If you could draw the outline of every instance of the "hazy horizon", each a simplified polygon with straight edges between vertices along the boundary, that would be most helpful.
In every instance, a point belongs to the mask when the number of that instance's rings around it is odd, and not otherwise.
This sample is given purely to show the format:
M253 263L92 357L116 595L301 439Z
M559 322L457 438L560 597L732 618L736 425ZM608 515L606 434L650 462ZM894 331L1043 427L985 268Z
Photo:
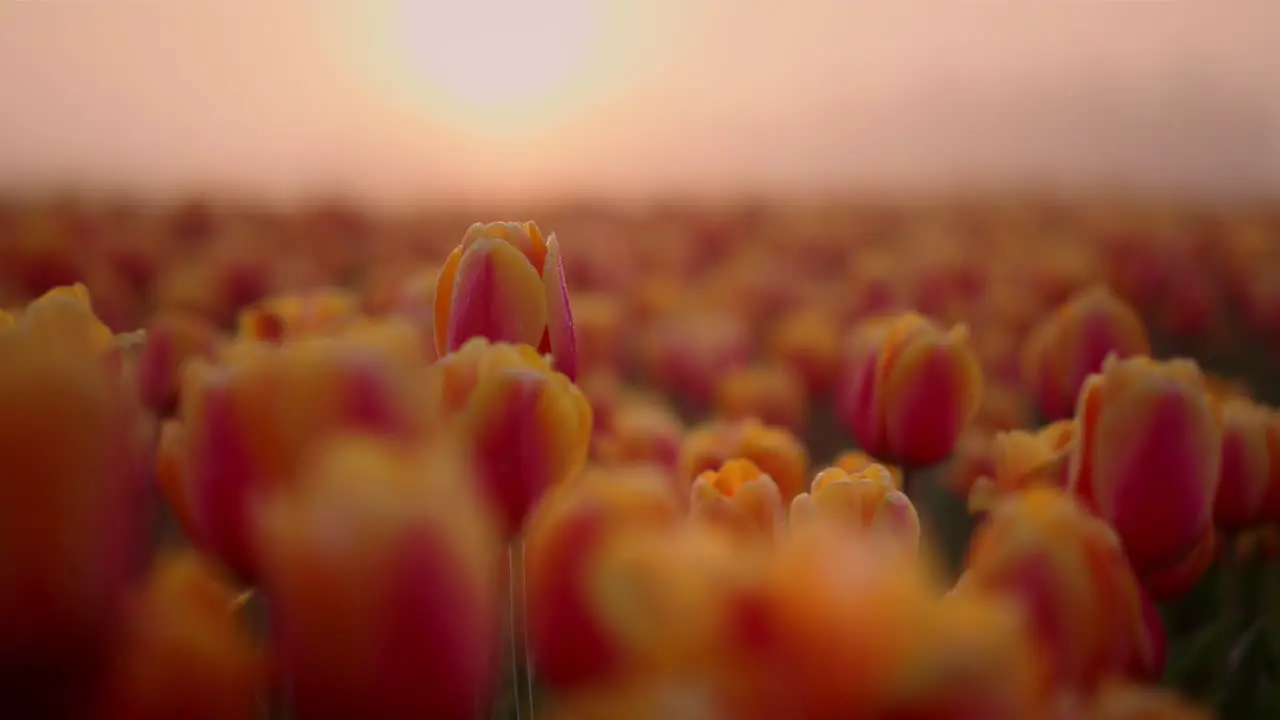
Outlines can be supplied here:
M515 0L367 0L361 3L332 0L0 0L0 193L65 189L146 195L208 191L279 200L334 192L367 201L450 200L826 194L1019 188L1065 192L1104 189L1223 197L1280 196L1280 48L1271 37L1280 25L1280 4L1272 2L918 2L795 0L785 5L723 0L543 0L535 6Z

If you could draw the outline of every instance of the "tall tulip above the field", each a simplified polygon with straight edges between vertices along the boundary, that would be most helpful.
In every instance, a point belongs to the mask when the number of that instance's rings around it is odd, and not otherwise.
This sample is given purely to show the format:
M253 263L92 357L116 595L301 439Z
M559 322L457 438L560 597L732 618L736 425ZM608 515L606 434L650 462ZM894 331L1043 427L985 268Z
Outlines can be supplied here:
M952 450L956 440L979 407L984 390L978 358L970 344L966 327L960 324L946 331L924 316L909 314L872 321L855 331L846 360L848 373L838 399L841 420L870 454L915 466L930 465L943 460Z
M572 379L576 377L578 366L576 337L558 241L554 233L545 237L534 222L474 223L467 231L460 245L452 251L441 270L435 295L435 343L439 355L458 350L469 338L484 337L491 341L528 345L552 356L555 369Z

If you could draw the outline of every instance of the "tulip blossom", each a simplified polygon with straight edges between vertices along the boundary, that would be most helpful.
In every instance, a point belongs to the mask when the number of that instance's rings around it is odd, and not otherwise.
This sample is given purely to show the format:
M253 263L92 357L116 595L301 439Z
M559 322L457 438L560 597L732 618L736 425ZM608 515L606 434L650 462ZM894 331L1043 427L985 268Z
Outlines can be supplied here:
M410 453L394 444L367 438L339 437L318 449L302 472L308 482L273 495L259 511L254 543L261 551L261 575L278 665L294 713L300 717L473 717L490 690L498 631L500 538L456 447L431 445Z
M1066 487L1068 464L1071 449L1077 432L1075 420L1057 421L1035 431L1016 430L998 433L993 437L991 447L991 475L976 482L969 498L970 509L980 511L984 509L997 497L1015 493L1034 486Z
M554 370L551 364L529 345L493 344L478 336L435 363L428 371L428 400L434 420L458 426L462 437L473 446L478 477L509 534L517 534L529 512L545 491L576 476L587 461L593 423L591 407L582 392L564 375Z
M874 467L888 471L894 489L902 491L904 484L904 477L902 469L896 466L885 463L860 450L848 450L841 453L832 461L831 465L844 471L850 475L855 476Z
M694 482L690 502L691 511L694 517L721 525L745 537L758 537L771 538L779 531L784 519L782 503L777 484L749 460L736 459L728 461L717 470L708 470L700 473Z
M1033 635L1049 665L1048 671L1056 687L1091 688L1104 679L1140 674L1145 677L1158 676L1164 658L1159 657L1159 636L1148 615L1142 592L1112 530L1091 516L1068 495L1054 488L1036 488L1004 498L993 508L971 543L966 571L957 587L957 592L977 592L1014 601L1025 613Z
M261 651L256 646L239 614L244 596L219 576L216 567L197 555L186 553L164 557L153 570L151 578L130 606L125 628L99 707L102 720L161 720L180 717L195 720L250 720L259 717L266 690L266 667Z
M1091 376L1082 388L1077 412L1078 436L1069 461L1069 487L1086 505L1115 528L1131 561L1141 574L1165 570L1186 560L1213 531L1213 503L1218 489L1222 448L1220 424L1203 385L1203 377L1194 362L1183 360L1160 362L1145 358L1123 359L1108 359L1099 374Z
M355 294L334 289L323 289L305 295L271 297L240 312L237 322L238 336L243 339L272 341L329 335L336 333L359 316L361 308L360 298Z
M1024 379L1037 401L1040 410L1051 420L1069 416L1073 411L1077 394L1088 376L1099 371L1107 357L1113 354L1122 358L1148 354L1150 349L1145 330L1136 312L1104 287L1095 287L1074 296L1033 329L1024 351Z
M183 366L189 358L211 359L216 354L219 341L217 329L201 317L175 312L171 312L154 317L147 327L145 340L139 356L138 381L143 401L152 409L168 415L175 407L179 393Z
M798 433L803 432L808 418L807 394L802 379L787 368L781 366L761 365L728 371L716 384L715 401L718 416L728 420L738 420L756 418L767 424L786 428Z
M676 470L685 428L678 415L656 400L635 398L622 401L616 410L609 428L593 436L593 454L599 462L612 465L645 462L656 463L674 474Z
M796 496L789 510L792 528L816 520L827 520L841 527L890 539L905 548L911 556L918 551L920 535L920 522L914 506L901 491L889 469L879 465L873 465L852 474L839 467L824 469L814 479L809 492Z
M1222 443L1219 485L1214 503L1214 517L1217 524L1224 529L1237 530L1258 522L1271 474L1270 459L1267 446L1267 426L1270 419L1266 409L1247 400L1232 397L1220 404L1222 423Z
M681 447L677 475L690 489L698 475L707 470L716 470L729 460L738 459L748 460L771 478L778 487L783 502L788 503L803 490L808 481L808 455L802 443L786 430L767 426L755 419L736 422L716 421L696 427L686 435Z
M469 339L480 337L496 342L529 345L542 354L551 353L555 370L573 379L578 371L577 342L558 241L554 233L545 237L534 222L474 223L467 231L461 243L447 258L441 270L435 296L435 342L439 356L457 350Z
M943 460L951 451L957 439L978 408L982 397L982 375L964 325L945 331L923 316L910 314L870 323L856 331L847 360L848 373L839 397L839 414L844 425L851 430L861 446L873 455L912 465L929 465Z

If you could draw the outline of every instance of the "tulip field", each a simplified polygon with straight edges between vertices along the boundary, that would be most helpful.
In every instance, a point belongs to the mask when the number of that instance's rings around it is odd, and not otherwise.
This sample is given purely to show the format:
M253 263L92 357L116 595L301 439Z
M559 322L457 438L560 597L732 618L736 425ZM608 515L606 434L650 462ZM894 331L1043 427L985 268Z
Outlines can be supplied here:
M206 200L163 205L60 198L0 204L0 717L111 720L367 719L676 720L1185 720L1280 717L1280 213L1271 208L1177 204L1008 202L453 209L394 214L333 202L288 208Z

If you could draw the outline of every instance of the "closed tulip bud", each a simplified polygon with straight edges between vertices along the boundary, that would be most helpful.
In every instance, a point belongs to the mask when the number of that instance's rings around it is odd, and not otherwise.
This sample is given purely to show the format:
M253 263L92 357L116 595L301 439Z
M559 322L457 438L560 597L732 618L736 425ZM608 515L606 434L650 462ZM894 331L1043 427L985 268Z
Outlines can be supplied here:
M148 534L145 425L141 408L102 361L85 346L87 324L65 324L42 312L24 316L18 325L0 330L0 503L0 688L6 712L21 717L58 717L78 710L106 657L130 586L139 573Z
M902 490L904 485L904 476L901 468L881 461L861 450L848 450L840 453L832 462L832 466L843 470L853 477L873 467L888 471L894 490Z
M261 551L262 582L280 669L293 711L299 717L404 717L471 718L488 694L498 633L500 539L482 502L475 495L465 461L443 443L411 454L396 446L369 438L336 438L319 449L303 471L308 482L273 495L259 511L255 544Z
M724 419L733 420L756 418L767 424L786 428L797 433L803 432L808 416L807 394L801 379L786 368L779 366L755 366L728 371L717 383L715 394L717 414Z
M1143 324L1134 309L1100 285L1075 295L1033 329L1024 352L1024 379L1036 399L1042 413L1051 420L1070 416L1075 406L1075 400L1086 378L1101 369L1105 359L1112 354L1122 358L1149 354L1150 347Z
M848 361L848 374L838 400L840 419L869 453L910 465L931 465L944 459L978 408L982 397L982 375L964 325L945 331L923 316L910 314L871 323L857 331Z
M1162 661L1138 583L1111 528L1087 513L1070 496L1055 488L1035 488L1003 499L991 511L971 543L967 568L956 591L975 592L1008 599L1022 608L1038 647L1050 664L1051 683L1056 687L1088 689L1108 678L1139 673L1145 677L1158 676Z
M773 332L770 347L770 354L774 361L788 367L802 378L809 396L816 397L831 390L838 374L840 362L840 328L837 319L819 311L803 310L792 314L779 323Z
M1222 448L1219 485L1214 505L1214 519L1225 530L1239 530L1258 521L1271 473L1270 460L1267 448L1267 425L1270 419L1266 409L1248 400L1232 398L1220 404L1222 422Z
M686 435L681 447L677 475L690 489L698 475L707 470L716 470L731 459L749 460L771 478L778 487L783 503L788 503L805 488L808 480L808 455L802 443L794 436L785 430L764 425L755 419L737 422L717 421L696 427Z
M237 334L240 339L278 342L282 340L334 335L361 315L361 300L356 294L336 289L322 289L305 295L272 297L241 311L237 321Z
M708 470L699 474L694 483L690 503L692 515L702 520L720 524L741 536L771 538L779 531L784 519L781 499L776 482L748 460L730 460L718 470Z
M182 474L186 487L185 494L190 506L194 542L248 580L254 579L256 564L250 546L250 511L270 489L294 483L302 459L336 433L357 430L408 441L420 435L424 419L413 408L403 365L366 347L326 339L290 342L282 345L250 344L229 349L224 365L192 365L182 402L184 432Z
M1146 358L1108 359L1100 374L1090 376L1082 389L1077 410L1078 436L1070 457L1069 479L1072 490L1083 502L1116 529L1131 560L1140 574L1174 565L1185 559L1212 529L1213 505L1219 482L1222 443L1220 426L1204 388L1203 377L1194 362L1183 360L1160 362Z
M212 358L217 351L219 340L217 328L202 318L185 313L170 312L156 316L149 324L138 360L138 382L143 401L148 407L165 415L171 414L175 408L179 393L183 365L191 358Z
M114 336L110 328L99 320L94 313L88 289L82 283L53 288L26 306L19 317L16 326L29 334L55 341L68 343L85 352L104 353L111 347Z
M599 462L610 465L628 464L640 462L655 463L672 474L676 472L681 443L684 436L684 427L679 417L672 410L655 400L634 399L625 401L617 408L611 427L595 437L594 454Z
M626 533L650 530L666 532L675 527L684 515L667 479L602 467L592 474L551 492L530 519L525 544L526 601L530 650L535 659L539 678L559 688L575 687L626 671L628 659L597 608L588 583L608 544Z
M918 552L920 536L920 521L914 506L897 485L890 469L879 465L873 465L852 474L839 467L824 469L814 479L810 492L798 495L791 504L790 515L792 528L816 520L823 520L853 531L889 539L912 555Z
M431 399L437 419L456 425L474 450L477 474L508 535L518 533L528 513L546 490L577 476L586 462L593 424L591 407L582 392L564 375L554 370L547 360L528 345L492 344L478 336L435 363L430 370Z
M976 483L969 498L970 510L984 512L997 497L1013 494L1032 487L1041 486L1066 488L1069 455L1077 432L1076 421L1068 419L1055 422L1035 431L1015 430L996 434L992 441L992 474Z
M95 717L105 720L165 720L171 718L189 718L193 720L249 720L259 717L267 687L265 660L238 614L244 597L219 576L216 568L195 554L185 553L163 557L129 608L125 628Z
M545 238L535 223L496 222L487 224L476 223L468 229L460 245L450 254L441 270L435 296L435 335L437 353L441 355L457 350L472 338L483 337L493 342L527 345L552 356L555 369L573 380L578 372L577 342L558 241L554 233Z

